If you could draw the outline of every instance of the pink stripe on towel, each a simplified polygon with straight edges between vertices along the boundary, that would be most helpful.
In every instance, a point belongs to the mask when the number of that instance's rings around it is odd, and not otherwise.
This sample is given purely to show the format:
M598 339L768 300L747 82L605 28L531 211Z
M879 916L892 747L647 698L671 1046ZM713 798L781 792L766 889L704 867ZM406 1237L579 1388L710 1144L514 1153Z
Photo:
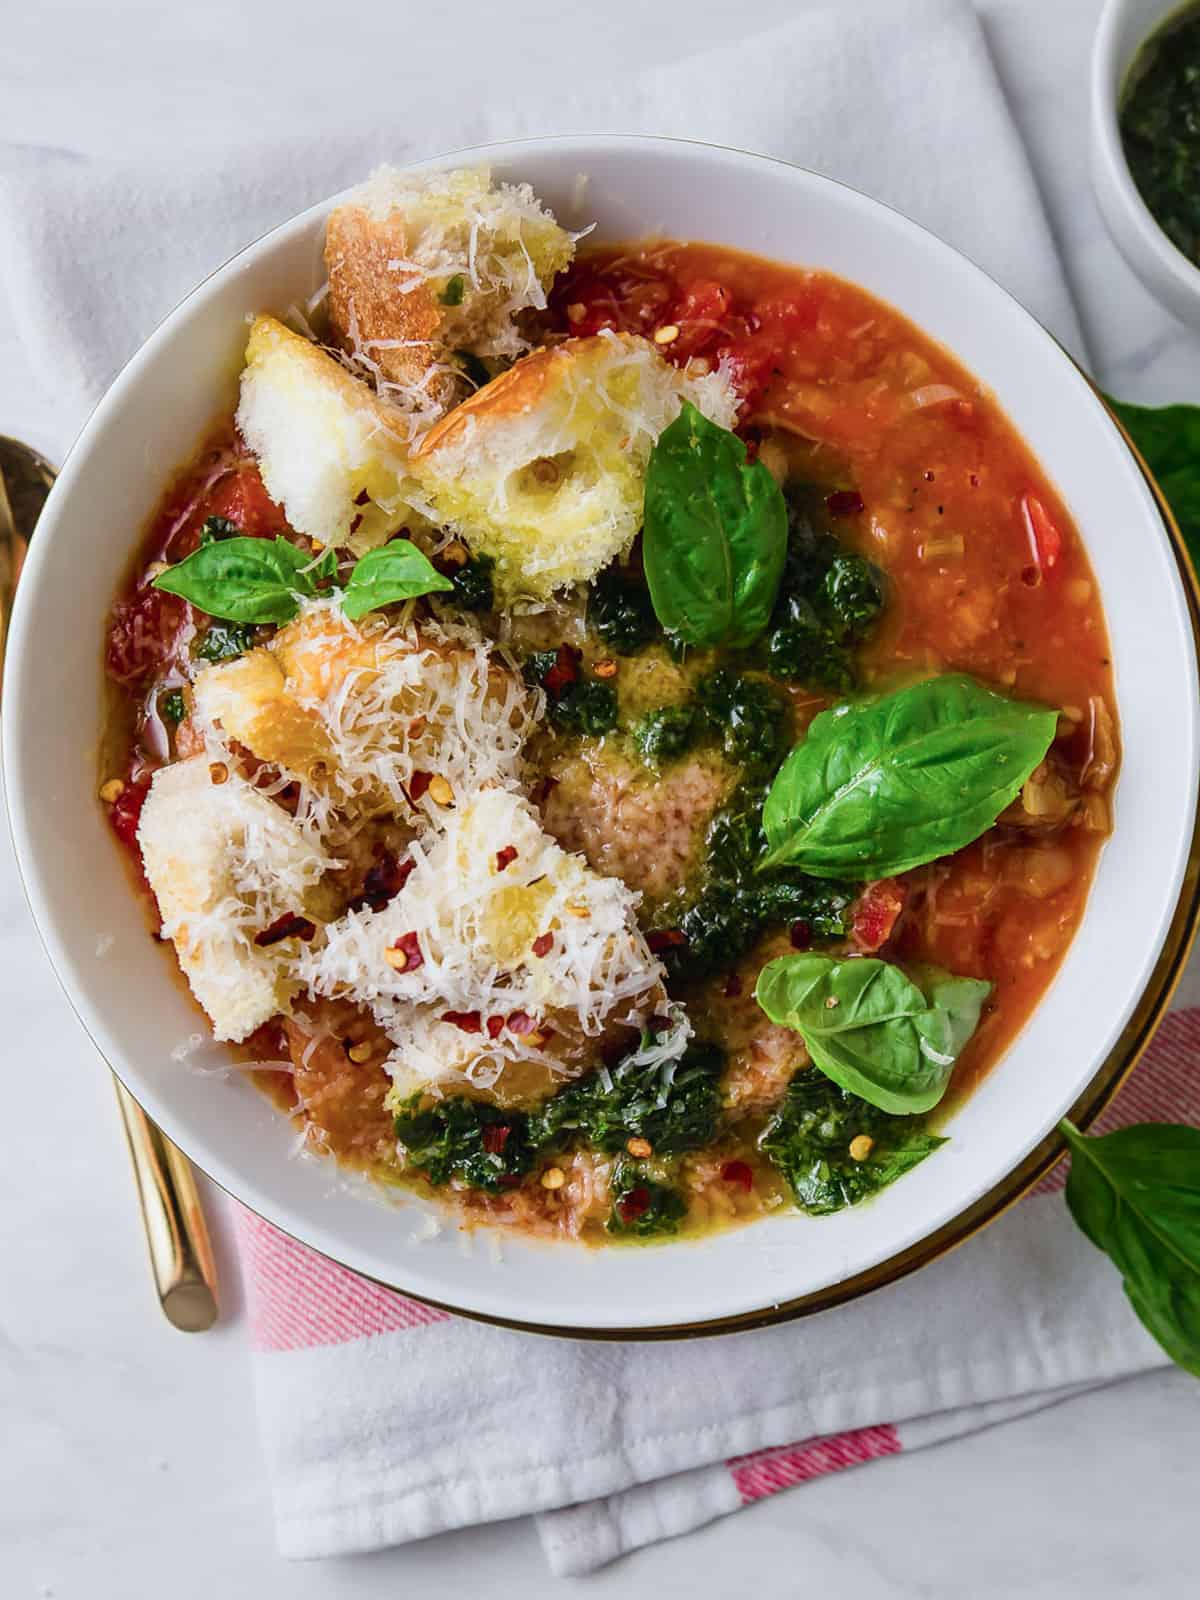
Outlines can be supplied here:
M901 1452L903 1446L893 1425L878 1425L733 1458L726 1462L744 1505L809 1480Z

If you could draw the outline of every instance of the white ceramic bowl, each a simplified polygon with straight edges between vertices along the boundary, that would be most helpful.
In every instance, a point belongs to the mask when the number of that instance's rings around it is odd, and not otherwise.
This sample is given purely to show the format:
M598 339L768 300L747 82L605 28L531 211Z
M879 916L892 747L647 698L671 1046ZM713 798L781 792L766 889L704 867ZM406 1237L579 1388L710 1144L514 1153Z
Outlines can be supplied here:
M1115 836L1104 852L1084 923L1048 996L1004 1060L948 1125L951 1145L872 1203L819 1221L792 1214L699 1242L603 1252L505 1240L499 1266L483 1241L466 1254L454 1228L416 1243L424 1203L379 1204L337 1181L332 1168L292 1157L292 1129L243 1078L202 1076L171 1054L201 1023L145 926L94 791L101 712L101 642L107 604L174 466L186 460L212 419L233 402L248 314L300 301L320 283L324 204L277 229L224 266L168 317L115 382L74 447L45 511L22 583L11 639L3 734L7 786L16 848L35 916L64 987L100 1050L162 1128L228 1191L292 1234L356 1269L440 1304L537 1327L598 1333L709 1329L814 1308L894 1277L959 1238L1009 1200L1053 1147L1046 1136L1072 1105L1085 1118L1137 1049L1166 989L1191 909L1179 903L1191 846L1197 783L1197 675L1188 594L1152 492L1101 402L1052 337L977 268L905 218L830 180L780 163L712 147L652 139L577 138L502 145L429 164L490 161L502 176L529 180L564 220L576 221L577 176L587 175L586 204L602 238L628 238L654 228L679 237L714 240L843 275L893 304L957 354L986 384L1037 452L1085 535L1108 608L1125 745ZM213 1046L193 1060L220 1060Z
M1184 9L1183 0L1107 0L1094 41L1091 68L1091 139L1090 160L1093 188L1106 225L1126 261L1149 291L1180 319L1200 330L1200 270L1168 237L1153 216L1133 181L1124 153L1118 121L1118 102L1129 68L1143 45L1166 21Z

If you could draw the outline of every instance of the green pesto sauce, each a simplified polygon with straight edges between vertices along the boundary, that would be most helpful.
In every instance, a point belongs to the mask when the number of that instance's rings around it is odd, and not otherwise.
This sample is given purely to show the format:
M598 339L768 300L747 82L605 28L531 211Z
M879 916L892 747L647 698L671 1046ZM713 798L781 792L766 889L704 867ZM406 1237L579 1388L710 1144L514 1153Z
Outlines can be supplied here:
M1200 266L1200 7L1192 6L1154 34L1139 53L1128 76L1120 109L1120 130L1129 170L1149 210L1171 241L1195 264Z

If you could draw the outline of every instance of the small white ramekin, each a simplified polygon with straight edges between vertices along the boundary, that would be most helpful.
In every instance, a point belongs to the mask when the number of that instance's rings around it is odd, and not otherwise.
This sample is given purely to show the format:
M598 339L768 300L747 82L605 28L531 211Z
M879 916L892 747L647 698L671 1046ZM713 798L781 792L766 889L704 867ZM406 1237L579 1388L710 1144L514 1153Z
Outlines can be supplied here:
M1110 233L1125 260L1150 292L1181 320L1200 330L1200 269L1179 250L1157 223L1134 183L1123 149L1118 120L1119 97L1127 74L1141 46L1169 19L1185 8L1181 0L1107 0L1094 42L1091 67L1091 175L1096 199Z

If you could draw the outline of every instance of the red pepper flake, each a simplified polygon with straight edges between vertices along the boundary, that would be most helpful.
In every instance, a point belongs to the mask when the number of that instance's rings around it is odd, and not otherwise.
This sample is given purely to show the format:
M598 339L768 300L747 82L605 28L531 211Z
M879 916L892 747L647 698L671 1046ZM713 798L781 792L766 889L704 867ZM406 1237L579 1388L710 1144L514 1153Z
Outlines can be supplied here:
M391 948L401 953L405 959L403 966L397 966L397 970L407 973L417 970L424 964L424 957L420 945L418 935L415 931L409 931L397 938Z
M648 1186L638 1185L618 1200L616 1208L621 1221L627 1225L635 1222L646 1213L652 1203Z
M504 847L496 853L495 862L497 872L503 872L518 856L518 850L511 844Z
M723 1181L747 1192L751 1191L753 1187L753 1173L751 1167L743 1161L736 1160L725 1163L722 1167L720 1175Z
M408 786L408 793L410 801L414 805L422 798L429 788L434 775L425 771L414 771Z
M348 530L349 535L356 533L363 520L362 513L357 513L352 520Z
M834 491L826 497L826 507L832 517L840 517L861 514L865 508L864 500L857 490Z
M392 852L380 850L377 854L377 862L366 872L360 893L349 902L348 909L354 911L368 908L374 911L382 910L400 891L415 868L416 863L410 855L401 862Z
M267 928L255 935L254 942L256 946L264 948L294 937L306 941L311 940L316 932L315 924L310 920L300 915L286 912Z
M726 980L723 991L725 996L731 998L739 996L744 992L744 985L740 976L736 973L731 973Z
M511 1132L511 1127L506 1124L485 1126L482 1135L482 1147L489 1154L499 1155L503 1153Z
M441 1015L441 1021L455 1026L464 1032L474 1034L482 1032L482 1020L480 1011L458 1012L450 1011Z
M354 503L357 506L363 506L368 503L369 497L367 490L363 489L355 496Z
M486 1023L486 1030L489 1038L496 1039L503 1030L505 1025L505 1020L503 1016L498 1015L494 1015L487 1018Z
M811 947L812 941L812 929L808 921L804 919L797 919L791 924L790 933L790 941L794 949L805 950Z
M509 1014L507 1018L507 1026L514 1035L521 1036L535 1032L537 1028L537 1021L526 1012L518 1010Z
M539 958L545 957L553 946L554 940L552 933L547 932L541 935L532 942L532 953Z
M543 685L547 693L553 697L557 697L576 682L579 676L579 664L583 653L577 648L563 642L558 646L555 662L543 678Z
M652 930L646 937L647 945L652 954L658 954L685 946L688 942L686 934L679 929Z

